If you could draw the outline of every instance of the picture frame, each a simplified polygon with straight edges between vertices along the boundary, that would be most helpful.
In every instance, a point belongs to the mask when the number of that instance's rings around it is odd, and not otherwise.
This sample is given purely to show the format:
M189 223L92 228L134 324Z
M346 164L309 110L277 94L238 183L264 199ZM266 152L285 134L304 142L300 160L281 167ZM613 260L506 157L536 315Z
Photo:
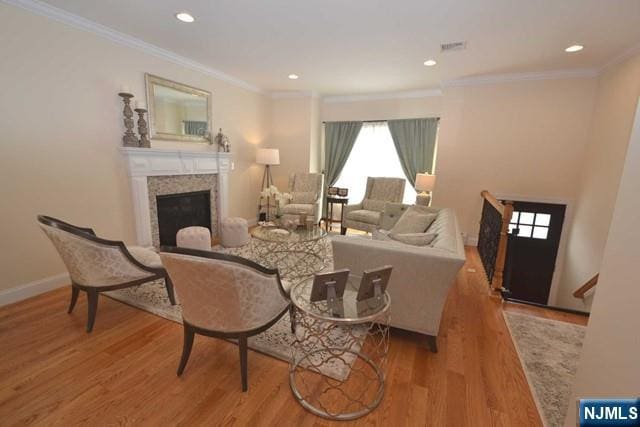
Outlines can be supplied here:
M347 197L349 192L348 188L338 188L337 194L341 197Z
M361 301L380 296L385 292L389 282L392 270L392 266L386 265L379 268L364 271L356 299L357 301Z
M331 272L321 273L315 274L310 297L310 302L316 302L326 300L331 297L335 298L339 298L343 296L350 271L349 269L342 269Z
M333 196L338 194L339 190L339 188L337 187L329 187L328 190L328 195Z

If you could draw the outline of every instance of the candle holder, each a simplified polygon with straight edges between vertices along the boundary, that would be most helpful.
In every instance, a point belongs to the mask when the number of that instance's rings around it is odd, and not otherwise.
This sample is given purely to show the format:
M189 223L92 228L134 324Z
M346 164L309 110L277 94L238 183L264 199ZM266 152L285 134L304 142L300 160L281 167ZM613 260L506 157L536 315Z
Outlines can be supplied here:
M148 111L143 108L135 108L134 112L138 113L138 119L137 123L138 127L138 132L140 136L138 143L140 147L146 148L150 148L150 141L147 136L148 134L148 127L147 122L144 117L144 114Z
M123 111L124 119L124 123L126 130L122 140L125 147L138 147L138 141L133 131L134 125L133 112L130 106L131 98L133 98L132 94L124 92L120 92L118 95L123 99L124 107Z

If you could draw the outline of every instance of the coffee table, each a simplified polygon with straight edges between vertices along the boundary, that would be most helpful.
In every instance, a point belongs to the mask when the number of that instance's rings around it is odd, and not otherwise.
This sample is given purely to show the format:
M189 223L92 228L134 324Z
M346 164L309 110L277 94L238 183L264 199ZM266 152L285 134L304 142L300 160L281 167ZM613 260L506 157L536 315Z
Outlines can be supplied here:
M260 244L251 245L252 259L260 260L261 265L272 268L278 268L283 278L292 279L306 278L324 269L327 258L327 243L325 239L327 232L316 225L306 228L298 228L291 230L270 226L258 226L251 231L252 237L259 240Z

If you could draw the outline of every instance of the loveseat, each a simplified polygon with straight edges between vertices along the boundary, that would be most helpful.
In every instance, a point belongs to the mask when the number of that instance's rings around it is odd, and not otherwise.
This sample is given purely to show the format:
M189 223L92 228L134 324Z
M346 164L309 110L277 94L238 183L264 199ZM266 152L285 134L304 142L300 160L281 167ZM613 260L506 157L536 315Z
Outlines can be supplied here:
M387 265L393 265L393 272L387 289L391 298L391 326L424 334L432 351L437 351L436 340L447 295L465 261L464 247L455 213L451 208L427 208L437 215L435 220L428 228L427 232L438 234L428 246L414 246L394 241L375 240L370 236L332 236L334 269L349 268L354 275L360 276L364 270ZM396 204L387 204L380 225L390 230L408 205Z

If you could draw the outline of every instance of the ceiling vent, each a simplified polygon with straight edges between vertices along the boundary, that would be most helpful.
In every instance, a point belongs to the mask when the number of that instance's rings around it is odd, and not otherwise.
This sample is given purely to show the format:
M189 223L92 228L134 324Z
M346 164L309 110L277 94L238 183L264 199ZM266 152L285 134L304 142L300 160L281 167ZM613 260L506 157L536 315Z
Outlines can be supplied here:
M466 40L465 42L456 42L441 44L441 52L448 52L462 50L466 49L467 44Z

